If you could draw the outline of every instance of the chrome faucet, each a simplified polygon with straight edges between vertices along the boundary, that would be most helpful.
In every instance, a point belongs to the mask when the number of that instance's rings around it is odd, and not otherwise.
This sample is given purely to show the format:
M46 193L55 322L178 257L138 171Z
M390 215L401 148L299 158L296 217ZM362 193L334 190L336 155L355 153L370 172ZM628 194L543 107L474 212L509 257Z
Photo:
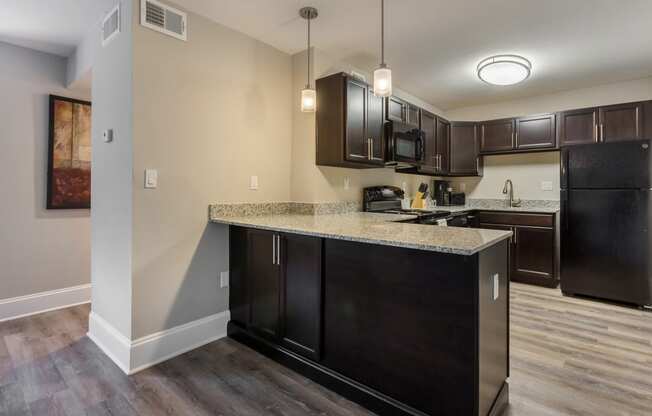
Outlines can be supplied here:
M515 200L514 197L513 184L510 178L505 181L504 187L502 191L503 194L508 195L508 199L506 202L507 207L519 207L521 204L520 198L519 200Z

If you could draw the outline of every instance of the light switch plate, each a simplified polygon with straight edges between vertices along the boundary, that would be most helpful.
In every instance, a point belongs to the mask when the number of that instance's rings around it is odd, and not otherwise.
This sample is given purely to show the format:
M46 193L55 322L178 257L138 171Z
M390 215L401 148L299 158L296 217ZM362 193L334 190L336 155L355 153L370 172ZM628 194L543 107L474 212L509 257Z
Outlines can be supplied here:
M108 129L103 131L103 141L107 143L112 142L113 140L113 129Z
M498 275L497 273L493 275L493 299L494 301L498 299L499 295L499 273Z
M258 176L254 176L256 175L250 177L250 184L249 189L252 190L257 190L259 186L258 181Z
M553 185L552 181L542 181L541 184L541 189L544 191L552 191L553 189Z
M157 188L158 176L157 170L153 169L146 169L145 172L145 188L148 189L153 189Z
M350 188L350 179L349 177L345 177L344 180L344 188L345 190L349 190Z
M220 288L224 288L229 287L229 273L228 271L224 271L220 273Z

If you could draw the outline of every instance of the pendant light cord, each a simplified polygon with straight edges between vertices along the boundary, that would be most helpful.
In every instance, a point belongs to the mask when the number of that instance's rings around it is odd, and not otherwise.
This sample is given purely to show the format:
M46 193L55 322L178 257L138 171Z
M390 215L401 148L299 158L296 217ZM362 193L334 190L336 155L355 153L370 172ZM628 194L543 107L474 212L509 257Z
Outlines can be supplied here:
M385 67L384 50L384 0L381 0L381 66Z
M307 47L307 87L309 90L310 86L310 36L311 32L310 27L311 23L311 19L312 18L308 17L308 26Z

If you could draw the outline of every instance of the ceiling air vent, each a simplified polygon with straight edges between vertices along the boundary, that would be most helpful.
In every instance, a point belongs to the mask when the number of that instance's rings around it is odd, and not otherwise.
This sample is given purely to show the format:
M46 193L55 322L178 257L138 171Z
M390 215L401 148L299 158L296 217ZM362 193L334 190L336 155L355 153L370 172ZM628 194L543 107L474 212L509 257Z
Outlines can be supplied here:
M118 3L115 8L110 11L105 17L102 22L102 46L105 46L120 33L120 4Z
M165 34L181 40L187 41L187 24L186 26L187 17L186 13L182 12L167 5L161 3L155 0L141 0L141 25L151 29Z

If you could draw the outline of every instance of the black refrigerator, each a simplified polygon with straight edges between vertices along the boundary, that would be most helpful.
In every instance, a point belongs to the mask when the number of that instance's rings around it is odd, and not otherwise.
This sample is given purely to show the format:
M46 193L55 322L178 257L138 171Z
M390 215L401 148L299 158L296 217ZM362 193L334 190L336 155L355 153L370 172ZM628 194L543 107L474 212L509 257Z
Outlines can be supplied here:
M561 285L563 293L571 295L584 295L642 306L652 306L652 243L649 230L652 212L651 189L652 188L650 146L650 140L579 145L563 148L561 154Z

